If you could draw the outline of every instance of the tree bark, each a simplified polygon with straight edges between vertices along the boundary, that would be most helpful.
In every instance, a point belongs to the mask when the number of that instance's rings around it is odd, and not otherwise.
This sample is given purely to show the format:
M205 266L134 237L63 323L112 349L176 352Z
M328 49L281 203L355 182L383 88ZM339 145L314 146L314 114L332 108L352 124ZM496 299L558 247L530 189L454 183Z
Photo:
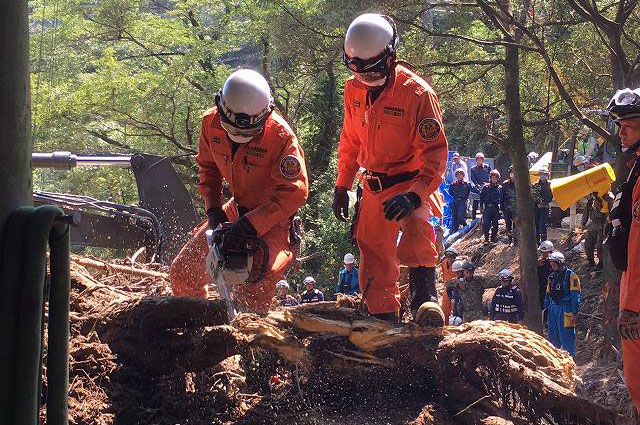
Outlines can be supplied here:
M20 206L32 204L31 154L32 150L31 129L31 109L29 63L29 38L28 5L26 0L13 0L0 3L0 151L4 163L0 167L0 191L2 198L0 205L0 241L3 234L5 220L13 210Z
M534 204L531 192L527 156L524 137L522 112L521 107L519 73L520 75L519 47L514 44L510 44L505 47L505 102L508 126L509 150L514 172L517 197L517 214L519 237L520 271L520 280L523 290L526 306L526 314L523 322L532 330L541 333L542 329L541 314L539 306L539 297L537 275L537 256L535 239ZM511 6L509 0L500 0L503 8L511 13ZM503 21L503 25L507 31L513 32L512 26ZM513 37L517 42L517 37L514 33Z

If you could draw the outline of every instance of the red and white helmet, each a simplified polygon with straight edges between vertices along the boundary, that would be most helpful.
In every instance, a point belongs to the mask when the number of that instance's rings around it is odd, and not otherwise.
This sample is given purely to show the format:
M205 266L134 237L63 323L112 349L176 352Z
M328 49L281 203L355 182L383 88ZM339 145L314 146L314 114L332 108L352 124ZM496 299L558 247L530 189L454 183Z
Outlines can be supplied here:
M231 74L227 79L215 99L220 117L221 124L231 140L237 143L247 143L263 130L265 121L273 108L273 100L269 86L265 78L255 71L247 69L241 69Z
M346 34L343 49L343 60L345 64L355 75L363 83L370 86L378 86L384 84L389 72L388 57L395 58L397 47L399 41L395 24L391 18L378 14L368 13L359 16L350 24Z

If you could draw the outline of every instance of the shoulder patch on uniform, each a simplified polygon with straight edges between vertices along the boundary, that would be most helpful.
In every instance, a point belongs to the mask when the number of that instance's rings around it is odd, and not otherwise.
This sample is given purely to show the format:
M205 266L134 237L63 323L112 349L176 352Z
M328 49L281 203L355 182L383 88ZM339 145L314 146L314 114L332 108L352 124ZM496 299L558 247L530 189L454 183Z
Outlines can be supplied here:
M354 100L354 106L356 107L360 107L361 103L360 101L356 100Z
M221 141L219 137L215 136L212 138L212 142L216 144L221 144Z
M432 141L438 138L441 132L441 126L439 122L434 118L423 118L418 125L418 131L421 138L426 141Z
M294 179L300 174L301 170L301 166L300 162L296 156L292 155L287 155L281 159L280 164L280 169L281 173L285 178L290 179Z

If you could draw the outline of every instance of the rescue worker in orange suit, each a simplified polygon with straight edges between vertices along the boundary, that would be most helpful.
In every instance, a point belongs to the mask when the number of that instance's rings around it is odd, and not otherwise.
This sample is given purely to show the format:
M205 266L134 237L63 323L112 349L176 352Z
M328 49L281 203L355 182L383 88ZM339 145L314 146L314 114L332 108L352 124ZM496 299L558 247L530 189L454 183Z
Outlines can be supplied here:
M620 314L618 320L618 325L622 340L625 380L638 411L640 412L640 264L637 260L640 256L640 178L640 97L640 87L633 90L628 89L619 90L611 100L608 109L611 117L618 124L623 153L630 158L628 163L630 170L627 180L619 186L610 211L610 223L607 241L614 265L623 272L620 284Z
M202 121L197 160L200 182L197 188L203 199L208 218L208 227L214 229L222 222L233 222L230 232L248 236L258 236L267 244L269 256L266 275L257 283L243 285L234 289L234 299L239 310L267 312L274 294L275 286L295 256L291 249L290 232L292 217L305 202L308 195L308 180L303 151L289 125L273 110L273 101L267 81L257 72L243 69L231 74L216 97L216 106L205 112ZM208 250L205 234L207 226L201 225L172 263L170 275L174 296L207 297L206 286L209 280L205 266L205 260ZM223 204L222 199L223 179L227 182L233 197ZM255 254L253 265L262 265L262 250ZM258 272L252 269L250 276Z
M338 220L347 221L349 200L347 193L360 167L365 168L365 183L354 234L361 252L360 283L363 296L371 314L385 320L396 321L400 307L400 293L397 283L400 263L409 266L409 278L414 318L421 323L438 326L445 322L440 306L428 302L437 302L435 283L435 267L438 257L436 249L434 229L428 221L433 213L432 199L440 184L445 170L448 152L438 97L429 84L406 67L395 61L398 38L394 22L388 17L376 14L365 14L356 18L348 28L345 38L343 59L352 74L344 86L345 115L338 150L338 175L334 194L333 211ZM398 243L400 229L403 236Z
M440 263L443 282L443 290L441 296L441 308L446 319L449 318L452 310L451 300L449 297L446 286L449 281L456 278L457 274L452 270L452 266L459 254L459 252L454 248L447 248L444 253L444 257Z

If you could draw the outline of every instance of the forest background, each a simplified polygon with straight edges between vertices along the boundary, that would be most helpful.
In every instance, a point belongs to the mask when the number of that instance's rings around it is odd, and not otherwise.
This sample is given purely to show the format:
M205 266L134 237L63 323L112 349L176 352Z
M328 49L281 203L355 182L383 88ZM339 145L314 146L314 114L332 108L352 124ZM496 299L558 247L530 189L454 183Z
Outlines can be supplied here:
M36 152L63 150L79 153L151 153L170 157L190 191L203 218L202 203L195 189L198 174L195 162L201 113L212 106L214 97L227 76L240 66L256 69L270 81L278 111L288 119L304 147L311 184L309 202L300 211L306 230L304 254L321 253L293 276L314 275L321 284L333 288L345 253L358 251L350 242L348 225L333 219L331 203L336 172L336 153L343 112L342 86L349 74L342 62L342 45L345 29L356 16L365 12L384 12L396 20L401 41L398 57L409 62L439 92L450 149L472 156L479 151L513 165L524 174L527 151L545 152L573 137L606 139L615 146L615 135L599 114L617 88L640 85L640 11L637 0L606 1L594 0L394 1L258 0L38 0L30 1L33 134ZM34 189L76 193L121 203L137 204L136 184L129 170L108 168L78 168L72 171L35 170ZM535 245L520 247L524 276L535 267ZM523 206L531 199L528 185L518 187ZM523 233L532 232L532 217L524 214Z

